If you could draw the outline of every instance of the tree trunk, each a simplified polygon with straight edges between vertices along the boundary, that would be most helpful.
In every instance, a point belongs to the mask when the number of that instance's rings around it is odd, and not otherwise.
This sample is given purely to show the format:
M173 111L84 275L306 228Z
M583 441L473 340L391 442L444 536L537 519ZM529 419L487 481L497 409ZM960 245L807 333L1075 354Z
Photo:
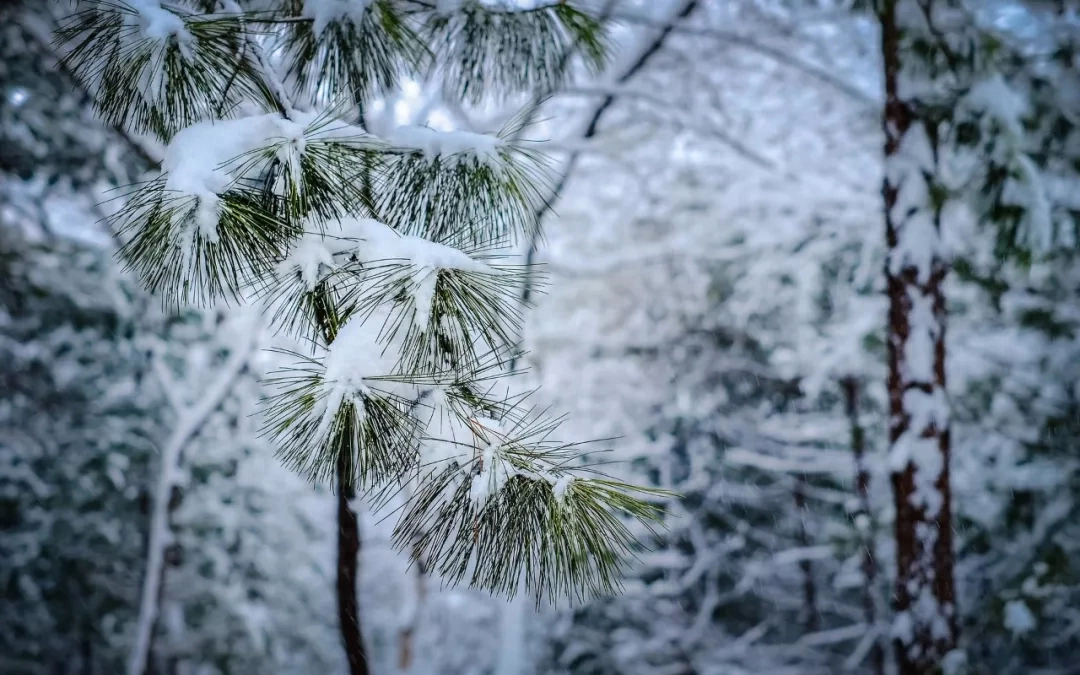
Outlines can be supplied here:
M348 470L348 460L344 451L340 455L337 463L338 503L338 541L337 594L340 629L349 667L349 675L370 675L364 651L357 599L358 559L360 545L357 513L351 507L350 502L355 496L351 474Z
M862 569L864 578L863 595L864 616L869 630L877 630L877 566L875 554L875 532L869 495L869 472L865 458L865 432L859 421L859 381L852 376L841 380L845 401L845 408L849 423L851 437L850 441L855 463L855 489L858 501L858 509L855 514L855 523L863 550ZM885 675L885 656L880 637L876 637L869 655L873 675Z
M895 503L896 567L894 637L899 675L926 675L939 669L943 658L956 645L957 631L953 578L952 532L950 515L948 405L945 396L945 300L942 286L948 270L939 245L941 200L936 198L937 140L935 125L915 114L913 102L902 98L898 85L901 31L897 19L897 5L916 0L879 0L886 97L884 116L886 175L883 186L888 254L886 272L889 303L888 325L889 463Z

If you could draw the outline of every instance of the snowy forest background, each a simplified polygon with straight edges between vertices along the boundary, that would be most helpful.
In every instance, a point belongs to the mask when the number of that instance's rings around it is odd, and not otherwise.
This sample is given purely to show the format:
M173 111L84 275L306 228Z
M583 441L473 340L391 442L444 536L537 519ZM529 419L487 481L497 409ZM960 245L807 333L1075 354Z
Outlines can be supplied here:
M558 159L555 206L543 217L545 236L523 249L551 279L527 315L524 364L542 399L566 413L576 438L611 438L611 473L678 492L658 539L645 533L621 595L571 607L544 607L441 586L391 549L385 515L361 507L361 620L375 675L707 675L889 672L888 644L898 628L890 603L895 562L886 416L883 72L877 25L870 14L839 0L615 0L604 5L616 22L612 64L553 93L532 133ZM145 177L162 150L151 141L107 128L58 62L51 35L65 3L9 0L0 14L0 674L102 675L123 672L138 618L151 506L162 480L165 447L182 454L168 504L168 545L149 672L166 675L346 673L334 608L334 499L279 464L253 416L271 360L262 318L247 308L167 313L124 272L104 224L114 189ZM1026 81L967 100L1005 125L1010 111L1024 126L1028 186L1020 205L1004 200L988 219L959 208L941 229L948 256L946 365L951 413L953 529L960 641L970 673L1080 673L1080 341L1080 273L1075 260L1080 206L1080 74L1073 48L1080 43L1080 3L1069 0L970 0L982 22L1040 65ZM441 98L439 88L415 85L372 112L384 124L424 123L445 130L496 127L516 109L467 109ZM1010 205L1042 216L1008 219Z

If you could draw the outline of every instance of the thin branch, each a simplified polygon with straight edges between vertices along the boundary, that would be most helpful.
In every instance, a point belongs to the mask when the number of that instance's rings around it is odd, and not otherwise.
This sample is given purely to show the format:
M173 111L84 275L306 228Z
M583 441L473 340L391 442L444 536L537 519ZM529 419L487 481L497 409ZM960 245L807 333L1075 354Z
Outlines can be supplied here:
M695 26L680 25L672 29L677 33L711 38L753 51L808 75L827 85L854 100L870 105L876 103L872 97L823 68L803 60L778 48L764 44L748 36L731 31L708 27L704 28ZM662 27L650 17L631 13L621 13L614 18L630 23L657 28Z
M614 82L618 85L625 84L641 71L660 50L673 31L676 24L691 15L698 6L698 0L684 0L681 7L664 26L659 33L624 70ZM566 186L580 156L580 151L571 154L567 161L565 170L550 194L535 214L535 222L540 223L558 200ZM522 307L527 306L531 300L533 289L533 269L540 239L540 228L536 227L531 234L525 257L526 277L523 287L520 302ZM617 99L617 93L609 94L597 105L589 119L581 136L581 140L587 140L596 135L601 120ZM516 367L518 358L516 354L508 364L512 373Z
M255 348L259 331L254 327L246 333L249 341L231 355L221 374L194 406L178 411L179 420L161 455L161 467L150 524L146 570L142 587L135 643L127 666L127 675L145 675L152 636L157 619L159 594L163 572L165 550L171 538L168 528L169 501L177 481L176 474L184 449L207 419L219 406L231 390L233 384L246 367ZM173 385L171 379L163 382L166 387Z

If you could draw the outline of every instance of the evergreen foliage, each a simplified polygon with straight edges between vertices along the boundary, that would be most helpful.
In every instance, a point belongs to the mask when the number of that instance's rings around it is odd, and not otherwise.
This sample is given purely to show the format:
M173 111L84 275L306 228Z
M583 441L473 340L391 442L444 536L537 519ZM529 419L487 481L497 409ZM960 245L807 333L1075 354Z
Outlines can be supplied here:
M604 27L572 3L560 2L523 10L466 2L291 0L246 8L234 2L205 6L142 0L120 3L90 0L56 33L65 64L91 93L102 119L133 133L151 132L167 144L161 175L133 188L110 223L122 241L126 265L170 308L223 301L262 303L282 328L308 339L310 350L271 382L275 392L265 400L266 431L286 463L316 481L336 480L340 489L378 492L416 477L418 468L437 463L441 470L425 473L398 530L397 545L415 555L419 552L452 583L468 578L470 584L514 596L525 568L525 587L540 599L611 592L632 539L612 509L649 522L659 515L647 498L661 494L590 475L569 467L578 446L554 441L558 422L504 394L502 362L516 350L522 315L513 301L524 272L491 255L524 232L532 232L545 187L545 158L517 139L517 123L495 136L403 126L378 136L365 127L363 109L405 79L440 78L454 94L471 102L547 90L574 71L566 65L573 48L587 68L600 68L606 55ZM446 440L427 426L422 413L431 395L451 404L439 412L470 433L452 439L461 452L445 453ZM521 433L485 434L481 418ZM493 474L500 476L484 499L477 496ZM450 476L457 489L443 490Z

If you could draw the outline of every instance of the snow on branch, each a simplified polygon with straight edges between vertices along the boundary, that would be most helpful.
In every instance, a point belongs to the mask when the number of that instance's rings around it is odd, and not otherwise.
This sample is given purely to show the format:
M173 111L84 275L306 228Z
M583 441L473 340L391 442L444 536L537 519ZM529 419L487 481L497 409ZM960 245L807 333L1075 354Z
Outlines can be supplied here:
M257 66L244 52L237 53L234 45L247 39L244 23L239 16L204 16L171 7L167 9L155 0L136 0L130 3L95 2L68 18L55 35L64 55L60 62L93 97L96 109L109 124L138 133L151 132L166 140L182 127L217 116L221 110L242 100L263 101L263 86ZM221 63L236 64L230 69L221 69Z

